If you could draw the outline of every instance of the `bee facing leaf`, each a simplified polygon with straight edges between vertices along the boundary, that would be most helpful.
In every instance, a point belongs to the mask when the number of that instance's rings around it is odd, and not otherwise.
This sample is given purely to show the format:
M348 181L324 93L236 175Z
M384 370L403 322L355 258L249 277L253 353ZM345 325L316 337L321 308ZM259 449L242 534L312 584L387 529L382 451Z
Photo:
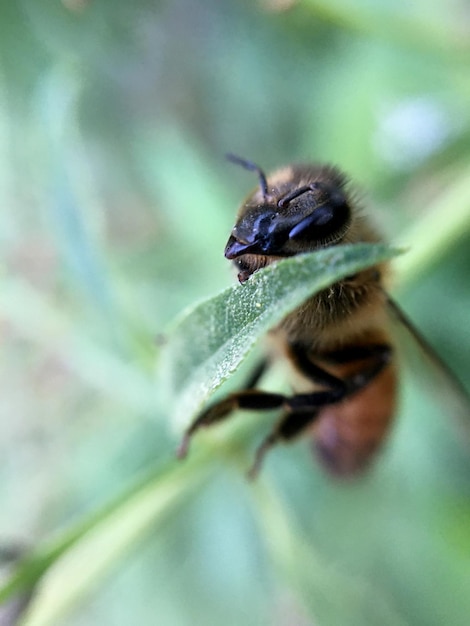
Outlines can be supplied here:
M320 462L330 472L339 476L353 476L366 469L380 448L390 428L395 414L398 389L398 366L390 322L390 312L403 323L404 317L385 290L389 259L398 252L387 248L364 215L345 176L334 167L319 165L299 165L285 167L268 176L254 163L232 156L231 160L258 173L260 185L243 203L225 248L225 256L235 264L241 285L220 295L219 302L203 303L173 331L183 349L176 349L170 369L173 373L184 370L180 410L189 413L225 379L231 374L260 336L268 331L269 342L276 344L275 354L288 360L296 374L292 396L264 391L257 386L273 355L268 354L244 388L200 412L187 428L178 455L184 457L196 432L228 418L234 410L280 410L280 418L258 447L250 474L256 474L267 451L279 442L288 442L302 434L309 434ZM198 349L199 362L185 354L184 327L193 323L199 317L200 335L207 344L207 354ZM226 328L217 327L217 314L213 319L210 307L224 306Z

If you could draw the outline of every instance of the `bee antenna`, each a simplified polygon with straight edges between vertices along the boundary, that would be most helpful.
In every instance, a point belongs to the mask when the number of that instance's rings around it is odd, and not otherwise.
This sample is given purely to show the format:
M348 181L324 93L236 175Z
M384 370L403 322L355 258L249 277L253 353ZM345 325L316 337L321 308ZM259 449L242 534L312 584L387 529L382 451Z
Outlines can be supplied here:
M257 165L250 161L237 156L229 152L226 156L227 160L235 164L239 165L248 170L257 172L259 178L259 182L263 197L264 201L267 199L268 191L268 186L266 176L262 169Z

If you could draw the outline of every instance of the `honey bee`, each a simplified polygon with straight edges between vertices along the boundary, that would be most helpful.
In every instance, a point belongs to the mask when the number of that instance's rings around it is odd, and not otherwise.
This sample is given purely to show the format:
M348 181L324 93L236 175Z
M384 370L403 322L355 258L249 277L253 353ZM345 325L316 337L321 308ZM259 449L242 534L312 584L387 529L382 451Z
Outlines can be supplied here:
M390 430L397 404L398 367L390 325L390 310L416 337L427 353L431 350L384 289L389 265L382 263L341 280L314 296L288 315L269 335L271 342L290 365L293 372L295 393L288 395L264 391L256 387L269 362L268 358L261 363L243 389L210 406L195 419L186 431L178 452L180 457L185 457L191 439L198 430L225 420L236 410L282 410L281 417L257 449L250 475L256 476L266 452L279 442L289 442L301 434L310 434L316 455L326 470L339 477L352 477L364 471L374 458ZM225 248L225 257L234 263L241 283L247 281L254 272L283 258L343 243L380 242L380 237L359 207L357 198L344 174L334 167L322 165L295 165L284 167L267 176L255 163L229 154L229 160L258 174L259 186L243 203Z

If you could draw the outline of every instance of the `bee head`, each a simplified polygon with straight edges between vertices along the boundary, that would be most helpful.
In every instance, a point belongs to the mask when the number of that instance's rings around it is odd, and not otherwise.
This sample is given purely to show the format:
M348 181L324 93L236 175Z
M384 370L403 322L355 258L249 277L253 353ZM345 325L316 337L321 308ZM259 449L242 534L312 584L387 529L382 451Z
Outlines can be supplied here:
M344 190L345 182L343 175L334 168L314 166L292 166L278 171L268 178L260 168L251 162L229 155L230 160L258 173L260 185L247 199L241 209L226 246L225 253L226 259L233 260L240 271L239 279L242 283L256 270L280 258L294 255L341 242L348 229L351 218L350 206Z

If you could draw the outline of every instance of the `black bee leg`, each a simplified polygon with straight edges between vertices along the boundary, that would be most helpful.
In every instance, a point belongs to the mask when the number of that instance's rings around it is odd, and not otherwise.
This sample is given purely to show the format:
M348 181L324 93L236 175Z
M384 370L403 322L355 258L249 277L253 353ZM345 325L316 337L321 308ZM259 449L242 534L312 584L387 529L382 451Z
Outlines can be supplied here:
M374 360L385 365L390 361L392 354L392 348L387 344L369 344L367 345L351 346L338 350L325 353L321 355L321 359L323 359L327 362L335 364L341 364L354 362L364 360Z
M379 373L391 361L392 350L388 344L373 344L348 347L335 351L320 354L315 358L326 363L335 364L345 364L360 361L372 361L371 365L360 370L348 380L343 380L329 373L314 362L302 346L293 344L291 350L292 359L298 369L316 383L330 387L335 387L339 385L352 386L351 391L358 390L358 384L362 377L365 385Z
M187 430L177 451L178 458L184 458L187 454L190 441L196 430L221 420L228 416L228 414L237 408L250 408L249 406L243 407L238 405L236 397L242 395L243 391L249 391L253 389L259 381L267 369L269 364L268 359L263 359L257 365L245 383L244 388L239 394L233 394L224 400L210 407L193 422ZM245 401L248 405L252 399L253 394L249 394ZM254 408L264 408L258 406Z
M391 349L384 345L376 345L356 349L339 351L327 356L330 362L343 363L366 359L373 361L370 365L344 379L337 378L309 360L303 351L298 350L295 355L297 365L317 383L331 387L329 389L308 394L299 394L287 399L285 403L289 410L281 419L271 433L270 432L255 452L255 458L249 473L249 478L255 478L261 467L265 454L275 445L280 442L288 443L312 424L321 414L321 410L325 407L339 402L367 386L388 364L391 354Z
M307 394L299 394L291 397L250 388L255 385L265 370L266 364L262 362L247 384L247 389L231 395L206 409L187 429L177 452L178 458L183 458L187 455L191 439L198 430L223 421L235 410L270 410L283 408L288 411L272 432L267 437L258 449L250 475L256 474L267 451L279 441L289 441L314 421L322 408L340 401L363 388L382 371L389 361L391 352L389 347L377 345L344 350L320 356L322 360L334 363L344 363L362 360L372 360L371 364L361 369L345 379L341 379L331 374L318 365L312 362L303 349L296 346L292 346L292 357L300 370L326 389Z
M239 409L246 410L269 410L279 408L288 400L284 395L266 392L254 389L248 389L230 395L226 398L206 409L199 417L195 419L186 431L177 452L178 458L184 458L187 454L190 442L195 433L201 428L207 427L224 420L235 410Z
M251 374L246 381L243 387L244 390L249 390L254 388L262 377L268 368L269 364L268 359L262 359L253 370Z
M289 442L301 433L314 422L322 408L340 401L348 394L347 384L343 381L318 368L329 380L332 385L332 389L305 394L298 394L284 400L289 412L283 415L273 430L269 433L256 450L254 462L248 474L250 478L255 478L259 471L265 455L273 446L280 442Z
M253 463L248 473L248 477L252 479L256 478L261 468L264 457L269 450L280 442L287 442L294 438L308 427L312 423L314 422L317 416L317 412L311 410L310 412L306 413L301 412L297 413L288 413L284 415L278 423L275 429L270 433L266 437L258 447L256 451Z

